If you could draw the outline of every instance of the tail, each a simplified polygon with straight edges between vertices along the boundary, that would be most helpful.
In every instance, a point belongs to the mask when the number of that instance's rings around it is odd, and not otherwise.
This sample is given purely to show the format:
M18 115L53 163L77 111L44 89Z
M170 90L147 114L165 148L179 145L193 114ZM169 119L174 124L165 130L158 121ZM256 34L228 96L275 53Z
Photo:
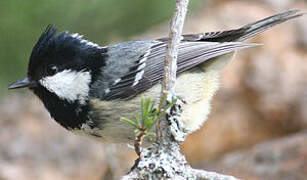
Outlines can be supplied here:
M292 10L290 11L289 11L274 15L256 22L249 24L246 25L238 29L231 30L227 31L211 32L200 34L196 34L184 35L183 41L197 41L218 42L224 42L243 41L260 33L264 31L273 27L274 26L295 18L299 17L305 14L305 13L299 10Z

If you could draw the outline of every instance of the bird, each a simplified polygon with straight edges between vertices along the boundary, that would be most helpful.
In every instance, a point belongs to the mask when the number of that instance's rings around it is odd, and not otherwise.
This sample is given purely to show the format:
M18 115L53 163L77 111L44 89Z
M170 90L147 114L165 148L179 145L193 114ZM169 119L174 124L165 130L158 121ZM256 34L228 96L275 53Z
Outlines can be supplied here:
M33 48L29 60L27 77L11 84L7 89L28 88L40 99L54 120L66 129L72 133L108 143L126 143L133 142L135 134L133 127L121 121L121 117L133 118L136 111L140 111L141 97L151 97L154 101L160 98L161 87L160 83L163 77L164 63L168 38L162 38L154 40L136 40L118 43L107 46L102 46L85 39L82 35L65 31L58 33L56 28L52 25L48 25L42 33ZM210 110L210 103L219 86L219 79L220 73L233 58L235 53L240 50L256 46L256 43L244 43L243 41L286 21L302 16L303 12L299 10L290 10L232 30L182 35L181 41L179 45L177 68L176 92L184 99L185 103L182 107L182 112L181 116L183 127L187 133L191 133L199 129L206 120Z

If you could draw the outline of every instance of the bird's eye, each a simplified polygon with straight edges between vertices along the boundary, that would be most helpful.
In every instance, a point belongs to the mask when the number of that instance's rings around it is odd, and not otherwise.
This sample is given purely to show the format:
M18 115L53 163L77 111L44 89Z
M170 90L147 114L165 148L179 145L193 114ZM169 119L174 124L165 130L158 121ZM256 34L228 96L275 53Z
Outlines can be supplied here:
M48 65L46 70L47 74L51 76L52 75L56 74L58 71L58 70L57 66L53 65L49 65L49 67Z

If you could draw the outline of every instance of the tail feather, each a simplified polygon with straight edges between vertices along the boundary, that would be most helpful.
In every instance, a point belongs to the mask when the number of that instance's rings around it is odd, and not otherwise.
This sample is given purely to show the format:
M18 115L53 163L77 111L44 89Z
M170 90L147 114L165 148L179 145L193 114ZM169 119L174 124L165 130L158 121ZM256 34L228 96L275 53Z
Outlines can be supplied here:
M247 39L260 33L266 30L271 28L276 25L280 24L289 20L302 16L304 13L299 10L291 10L293 11L289 11L272 16L256 22L254 23L249 24L241 28L246 29L247 29L244 34L244 35L239 38L238 37L238 41L242 41Z
M274 26L295 18L299 17L305 14L305 13L299 10L293 10L289 11L274 15L253 23L248 24L238 29L231 30L227 31L209 32L200 34L193 34L183 35L183 41L197 41L218 42L226 42L243 41L256 35L264 31L273 27Z

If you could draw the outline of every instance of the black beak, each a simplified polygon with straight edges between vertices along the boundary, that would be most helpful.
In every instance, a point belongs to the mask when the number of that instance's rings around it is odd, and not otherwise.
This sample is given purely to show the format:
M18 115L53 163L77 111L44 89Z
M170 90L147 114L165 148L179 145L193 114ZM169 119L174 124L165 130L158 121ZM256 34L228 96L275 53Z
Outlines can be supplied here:
M21 80L19 80L11 84L8 88L9 90L12 89L22 88L29 87L34 87L36 83L33 81L29 80L29 78L25 78Z

